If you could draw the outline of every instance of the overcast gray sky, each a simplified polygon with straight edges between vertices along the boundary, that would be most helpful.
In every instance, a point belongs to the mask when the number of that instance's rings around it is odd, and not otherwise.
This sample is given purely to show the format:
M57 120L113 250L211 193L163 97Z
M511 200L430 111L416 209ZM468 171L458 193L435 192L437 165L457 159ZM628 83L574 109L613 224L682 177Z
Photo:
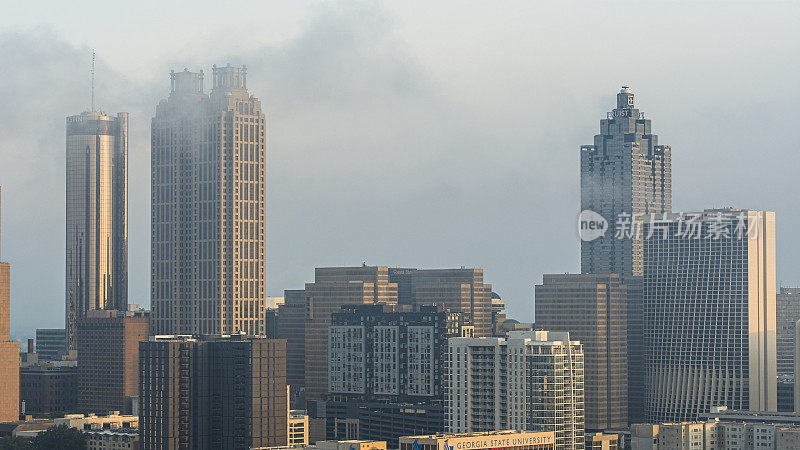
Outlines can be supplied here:
M513 318L532 320L533 288L543 274L579 271L579 244L575 224L579 206L579 145L590 144L622 83L630 85L662 144L672 145L674 210L729 206L777 211L778 279L785 284L800 283L800 239L795 231L800 219L796 186L800 157L800 36L797 32L800 4L796 2L326 2L163 2L85 2L86 7L54 1L5 5L0 20L0 183L3 189L3 259L12 263L13 334L28 337L36 327L63 327L64 291L64 118L89 108L89 48L97 49L97 102L106 112L130 111L130 302L149 305L149 122L158 101L169 93L169 69L209 70L212 64L247 64L249 90L262 100L268 122L268 294L277 295L313 279L313 267L370 264L422 267L483 267L486 279L507 302Z

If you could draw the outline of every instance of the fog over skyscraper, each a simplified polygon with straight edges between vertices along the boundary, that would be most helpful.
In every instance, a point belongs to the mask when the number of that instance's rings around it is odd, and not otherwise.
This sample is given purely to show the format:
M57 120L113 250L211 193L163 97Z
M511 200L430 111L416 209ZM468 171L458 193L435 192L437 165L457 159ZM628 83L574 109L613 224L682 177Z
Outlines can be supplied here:
M157 334L234 333L262 334L266 288L266 144L265 117L258 99L247 92L246 67L213 67L213 87L209 96L203 92L204 74L185 71L171 74L171 91L168 98L158 104L151 128L152 200L151 287L153 332Z
M127 310L127 232L127 190L128 114L123 112L114 117L95 111L67 117L66 122L66 328L68 348L75 349L75 324L77 319L86 316L87 311L98 309Z

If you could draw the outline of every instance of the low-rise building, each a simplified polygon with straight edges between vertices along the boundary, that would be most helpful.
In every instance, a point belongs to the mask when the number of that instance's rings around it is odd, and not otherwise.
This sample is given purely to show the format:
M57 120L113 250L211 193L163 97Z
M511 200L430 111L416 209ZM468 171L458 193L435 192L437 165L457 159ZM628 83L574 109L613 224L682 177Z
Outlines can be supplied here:
M619 437L615 434L606 434L598 432L596 433L587 433L586 436L585 450L617 450L619 447Z
M113 430L103 429L101 430L91 430L85 431L86 445L86 450L138 450L140 447L139 442L138 429L123 429Z
M305 410L290 410L288 418L288 446L309 445L309 416L307 415Z

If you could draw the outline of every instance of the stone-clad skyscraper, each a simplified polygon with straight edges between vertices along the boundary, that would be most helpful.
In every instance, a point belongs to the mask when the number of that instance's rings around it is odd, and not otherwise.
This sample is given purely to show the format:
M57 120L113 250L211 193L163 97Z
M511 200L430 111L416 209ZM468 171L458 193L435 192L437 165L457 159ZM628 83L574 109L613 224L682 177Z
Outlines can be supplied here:
M86 316L87 311L98 309L127 310L127 195L128 113L119 113L114 117L93 111L66 118L66 330L68 349L75 349L75 324L78 318Z
M203 73L185 71L171 74L171 91L169 97L159 103L151 126L152 154L152 213L151 272L152 330L155 334L234 333L262 334L266 277L266 234L265 225L266 203L266 141L265 118L258 99L248 93L246 85L246 68L229 66L213 68L213 87L209 96L203 92Z
M617 107L601 122L600 133L594 137L594 145L581 146L581 210L591 210L603 216L612 228L620 214L637 215L655 213L671 212L671 150L669 146L658 145L658 136L652 133L650 120L643 117L639 110L634 107L634 96L626 85L617 96ZM623 275L642 275L642 239L616 239L612 230L596 240L581 242L581 273L617 273Z
M10 264L0 262L0 381L0 422L19 420L19 343L15 341L10 341Z

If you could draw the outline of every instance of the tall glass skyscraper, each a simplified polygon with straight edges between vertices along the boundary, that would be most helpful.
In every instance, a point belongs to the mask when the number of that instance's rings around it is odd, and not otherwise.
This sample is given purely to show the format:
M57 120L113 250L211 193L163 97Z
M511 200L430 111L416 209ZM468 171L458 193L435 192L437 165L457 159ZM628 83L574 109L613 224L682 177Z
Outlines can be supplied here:
M93 111L67 117L66 122L66 326L68 349L75 349L75 326L77 318L86 316L87 311L98 309L127 310L127 185L128 113L118 113L116 117Z
M726 406L731 410L777 411L776 338L775 216L773 212L727 209L693 213L646 216L644 222L644 276L645 420L652 423L695 420L715 406Z
M581 146L581 210L591 210L605 218L611 228L603 237L590 241L583 241L581 247L581 273L616 274L642 276L642 243L640 238L616 239L613 228L621 214L636 215L671 212L671 147L658 144L658 136L652 133L651 123L634 105L634 96L626 85L617 96L617 107L601 120L600 134L594 136L594 144Z
M168 98L158 104L151 126L152 207L151 240L151 268L152 330L155 334L232 333L262 334L266 292L266 126L260 100L247 92L245 67L228 67L213 68L213 88L209 96L203 92L203 72L197 73L186 71L171 74L171 91Z

